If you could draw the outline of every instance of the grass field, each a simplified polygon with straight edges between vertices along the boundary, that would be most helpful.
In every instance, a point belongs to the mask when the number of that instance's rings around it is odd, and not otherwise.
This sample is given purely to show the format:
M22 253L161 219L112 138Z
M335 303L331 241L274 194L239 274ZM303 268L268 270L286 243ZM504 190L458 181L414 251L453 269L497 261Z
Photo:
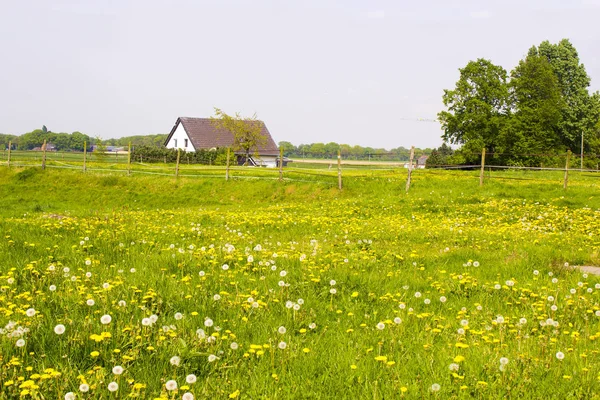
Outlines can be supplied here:
M405 193L406 171L349 171L341 192L332 184L262 180L233 180L137 175L84 173L75 170L7 169L0 167L0 382L2 398L68 399L166 398L315 399L474 398L579 399L600 397L600 279L566 267L576 265L600 265L600 180L595 174L579 174L564 191L561 172L495 172L482 188L475 172L414 171L412 191Z

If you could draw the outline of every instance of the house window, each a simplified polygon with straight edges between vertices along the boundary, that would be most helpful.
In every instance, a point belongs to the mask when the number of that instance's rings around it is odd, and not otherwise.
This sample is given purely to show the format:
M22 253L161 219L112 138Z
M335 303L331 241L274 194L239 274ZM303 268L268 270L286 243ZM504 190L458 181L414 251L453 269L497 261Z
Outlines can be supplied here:
M188 139L184 139L184 147L187 148L188 146Z
M174 147L177 148L177 139L174 139Z

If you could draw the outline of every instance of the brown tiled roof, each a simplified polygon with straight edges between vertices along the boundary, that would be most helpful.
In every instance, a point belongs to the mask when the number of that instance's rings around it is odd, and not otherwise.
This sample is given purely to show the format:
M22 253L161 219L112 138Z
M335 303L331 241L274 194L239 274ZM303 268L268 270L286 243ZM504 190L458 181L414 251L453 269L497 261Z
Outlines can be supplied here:
M178 124L181 123L193 145L195 149L204 149L229 147L233 144L234 138L232 133L224 129L219 129L214 126L210 118L201 118L179 117L165 142L165 146L169 141L177 128ZM266 137L266 142L258 147L258 155L278 155L279 151L277 146L272 137L265 124L262 122L262 134Z

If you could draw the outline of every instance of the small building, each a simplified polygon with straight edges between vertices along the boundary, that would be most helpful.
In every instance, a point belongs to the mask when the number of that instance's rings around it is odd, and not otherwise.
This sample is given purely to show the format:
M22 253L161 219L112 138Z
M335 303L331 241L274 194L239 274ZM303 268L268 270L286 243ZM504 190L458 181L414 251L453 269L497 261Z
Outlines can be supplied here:
M194 152L198 150L207 150L219 148L226 148L232 146L234 142L234 137L232 133L224 129L220 129L215 126L210 118L201 118L179 117L173 127L164 143L165 147L171 149L179 149L189 152ZM265 138L265 142L257 147L259 148L251 152L249 161L249 165L272 167L277 166L279 151L278 147L272 137L265 124L262 122L262 134ZM235 152L238 157L238 163L243 164L245 156L243 152Z
M56 152L57 150L57 149L55 145L51 143L47 143L46 146L46 151L51 152ZM43 151L43 146L38 146L40 147L35 147L31 150L36 151Z
M422 169L426 168L426 163L429 156L425 155L421 155L417 160L417 167L418 169Z

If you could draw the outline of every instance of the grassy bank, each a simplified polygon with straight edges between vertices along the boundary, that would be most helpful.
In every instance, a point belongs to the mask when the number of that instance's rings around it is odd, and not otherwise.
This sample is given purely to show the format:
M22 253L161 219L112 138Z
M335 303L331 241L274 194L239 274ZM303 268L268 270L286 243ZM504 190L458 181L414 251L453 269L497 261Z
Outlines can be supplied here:
M85 173L78 171L1 168L0 173L0 231L0 328L0 380L4 397L63 398L69 391L79 398L181 398L186 392L198 398L499 398L593 398L599 389L600 279L573 271L564 264L599 265L599 182L593 174L575 176L565 192L561 173L497 172L479 188L477 172L415 171L410 193L405 192L406 171L348 172L341 192L337 190L335 176L328 182L280 182L273 180L197 178Z

